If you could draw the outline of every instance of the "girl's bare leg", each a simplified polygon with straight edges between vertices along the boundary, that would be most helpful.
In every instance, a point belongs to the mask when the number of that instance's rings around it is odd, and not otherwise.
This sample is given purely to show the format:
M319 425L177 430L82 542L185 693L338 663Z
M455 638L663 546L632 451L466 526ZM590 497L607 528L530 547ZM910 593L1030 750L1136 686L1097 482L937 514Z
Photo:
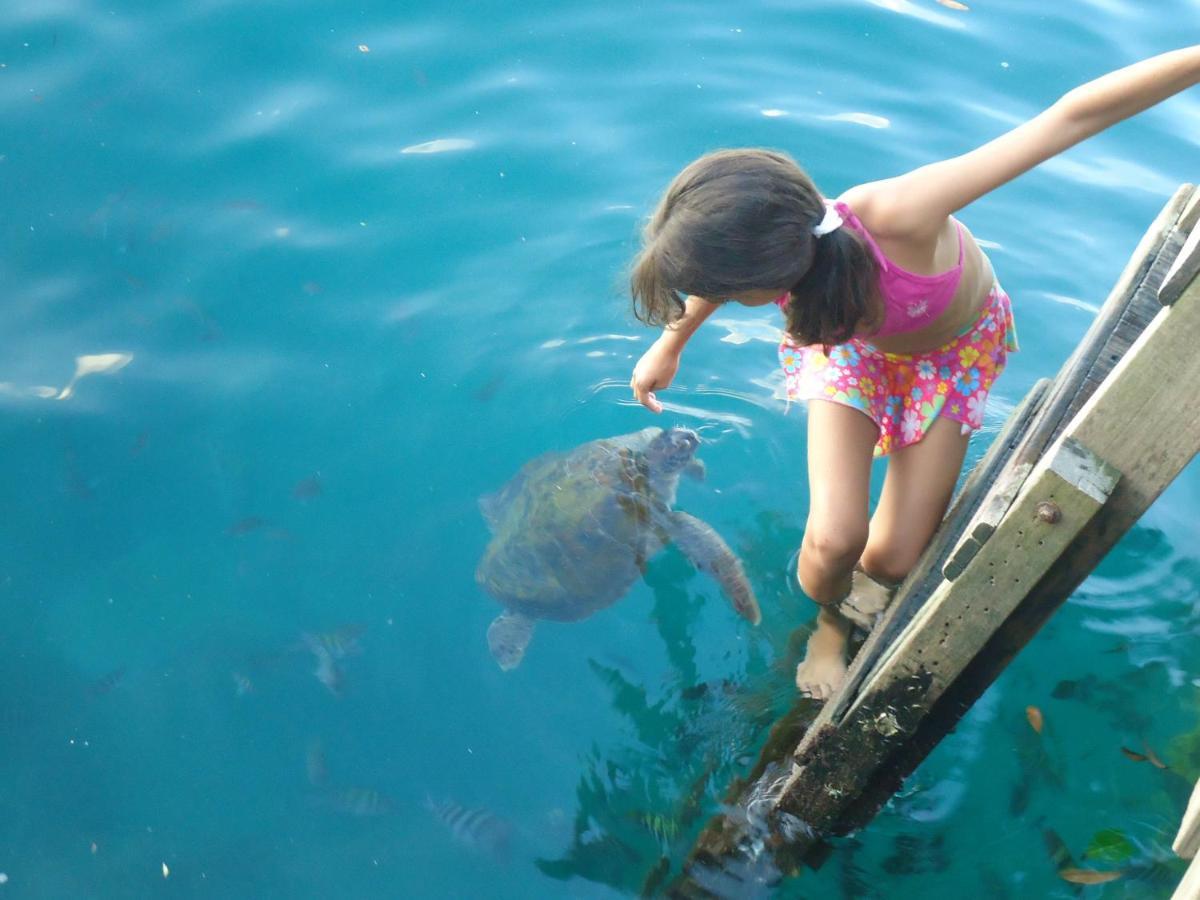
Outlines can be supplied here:
M937 418L921 441L891 454L880 502L872 516L859 563L864 572L885 585L899 584L916 563L944 516L965 457L968 438L954 420ZM830 407L830 403L814 401L810 406L810 481L814 498L800 564L801 583L807 593L821 604L837 604L849 594L853 562L846 563L846 556L819 551L829 543L818 540L820 532L814 525L814 516L828 515L829 503L843 503L842 509L858 508L859 498L846 487L855 484L853 468L848 472L846 464L854 449L854 418L841 422L851 431L834 438L853 450L842 453L842 460L819 456L830 451L818 438L818 459L812 458L814 418L825 436L836 432L838 414L826 415L828 410L813 411L813 407ZM851 624L835 610L825 606L818 615L817 627L808 644L806 656L796 672L799 690L819 699L827 699L840 685L846 673L845 649ZM844 489L830 491L829 483L837 478ZM871 600L869 613L877 612L879 604ZM822 479L827 487L819 494L818 485ZM867 485L871 459L867 460Z
M921 440L889 455L886 475L880 498L870 521L868 542L862 557L862 568L874 578L885 583L899 583L915 565L943 519L963 465L969 436L961 434L960 424L952 419L938 417Z
M809 639L805 658L797 670L796 681L800 691L818 699L827 699L844 678L846 670L846 647L850 624L833 608L849 593L851 572L867 545L869 488L872 456L879 429L863 412L830 401L814 400L808 403L808 468L810 492L810 509L798 565L799 582L807 595L822 606L813 635Z

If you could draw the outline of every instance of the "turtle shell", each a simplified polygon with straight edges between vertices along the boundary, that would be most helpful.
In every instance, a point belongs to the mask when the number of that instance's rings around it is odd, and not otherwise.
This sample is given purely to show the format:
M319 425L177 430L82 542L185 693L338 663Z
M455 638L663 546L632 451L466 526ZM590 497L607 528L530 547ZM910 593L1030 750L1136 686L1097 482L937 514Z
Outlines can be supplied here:
M656 522L665 509L662 478L652 479L646 446L662 429L652 428L634 434L589 442L568 453L547 453L529 462L498 493L482 500L480 505L494 534L476 570L476 581L506 607L537 618L565 621L579 620L619 600L643 573L647 559L661 549L666 539Z

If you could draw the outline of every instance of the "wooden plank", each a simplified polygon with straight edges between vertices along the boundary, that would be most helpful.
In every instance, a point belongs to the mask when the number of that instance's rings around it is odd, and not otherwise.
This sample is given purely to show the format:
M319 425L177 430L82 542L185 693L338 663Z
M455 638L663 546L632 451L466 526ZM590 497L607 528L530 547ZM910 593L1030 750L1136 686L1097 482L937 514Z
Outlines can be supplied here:
M957 546L943 568L943 577L952 581L958 577L993 533L1015 498L1033 468L1031 464L1024 463L1013 467L992 491L971 524L970 531Z
M1178 227L1187 232L1192 231L1200 220L1200 191L1195 191L1186 204L1179 217L1178 223Z
M1194 228L1191 232L1171 267L1165 276L1162 284L1158 291L1158 298L1163 305L1171 305L1176 301L1185 288L1200 272L1200 228Z
M1014 609L1107 500L1120 477L1119 472L1074 440L1065 440L1031 472L1023 489L997 528L992 540L983 546L955 582L947 582L938 590L891 648L863 689L847 717L873 692L890 683L926 669L933 679L929 700L934 701L982 647L988 637Z
M1200 850L1200 781L1198 781L1191 796L1180 828L1173 844L1173 851L1182 858L1193 858Z

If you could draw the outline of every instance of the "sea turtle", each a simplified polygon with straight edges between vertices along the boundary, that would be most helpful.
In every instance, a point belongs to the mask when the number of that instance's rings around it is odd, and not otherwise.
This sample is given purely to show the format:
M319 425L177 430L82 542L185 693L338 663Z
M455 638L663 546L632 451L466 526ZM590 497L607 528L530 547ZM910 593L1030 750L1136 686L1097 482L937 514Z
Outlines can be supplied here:
M537 619L577 621L618 601L644 572L647 560L672 541L701 570L714 576L738 613L755 625L762 618L755 595L738 558L712 527L687 513L673 510L680 473L702 480L705 468L695 457L700 437L690 429L650 427L630 434L588 442L567 453L549 452L530 461L498 492L481 498L480 507L493 536L476 570L476 581L506 608L488 627L489 650L502 669L509 670L520 664Z

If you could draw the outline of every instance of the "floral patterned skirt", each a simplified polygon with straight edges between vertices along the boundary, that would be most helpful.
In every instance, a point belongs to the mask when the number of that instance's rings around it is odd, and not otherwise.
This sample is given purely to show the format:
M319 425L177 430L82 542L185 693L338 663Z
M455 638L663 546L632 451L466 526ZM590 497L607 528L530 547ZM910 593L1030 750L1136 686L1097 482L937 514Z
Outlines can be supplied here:
M982 426L984 408L991 386L1005 366L1008 353L1019 350L1010 297L995 283L982 313L971 326L948 343L933 350L909 354L883 352L859 337L832 347L828 357L819 345L798 346L785 339L778 349L789 400L824 399L858 409L871 418L880 429L873 456L880 457L921 440L939 414L961 423L963 435Z

